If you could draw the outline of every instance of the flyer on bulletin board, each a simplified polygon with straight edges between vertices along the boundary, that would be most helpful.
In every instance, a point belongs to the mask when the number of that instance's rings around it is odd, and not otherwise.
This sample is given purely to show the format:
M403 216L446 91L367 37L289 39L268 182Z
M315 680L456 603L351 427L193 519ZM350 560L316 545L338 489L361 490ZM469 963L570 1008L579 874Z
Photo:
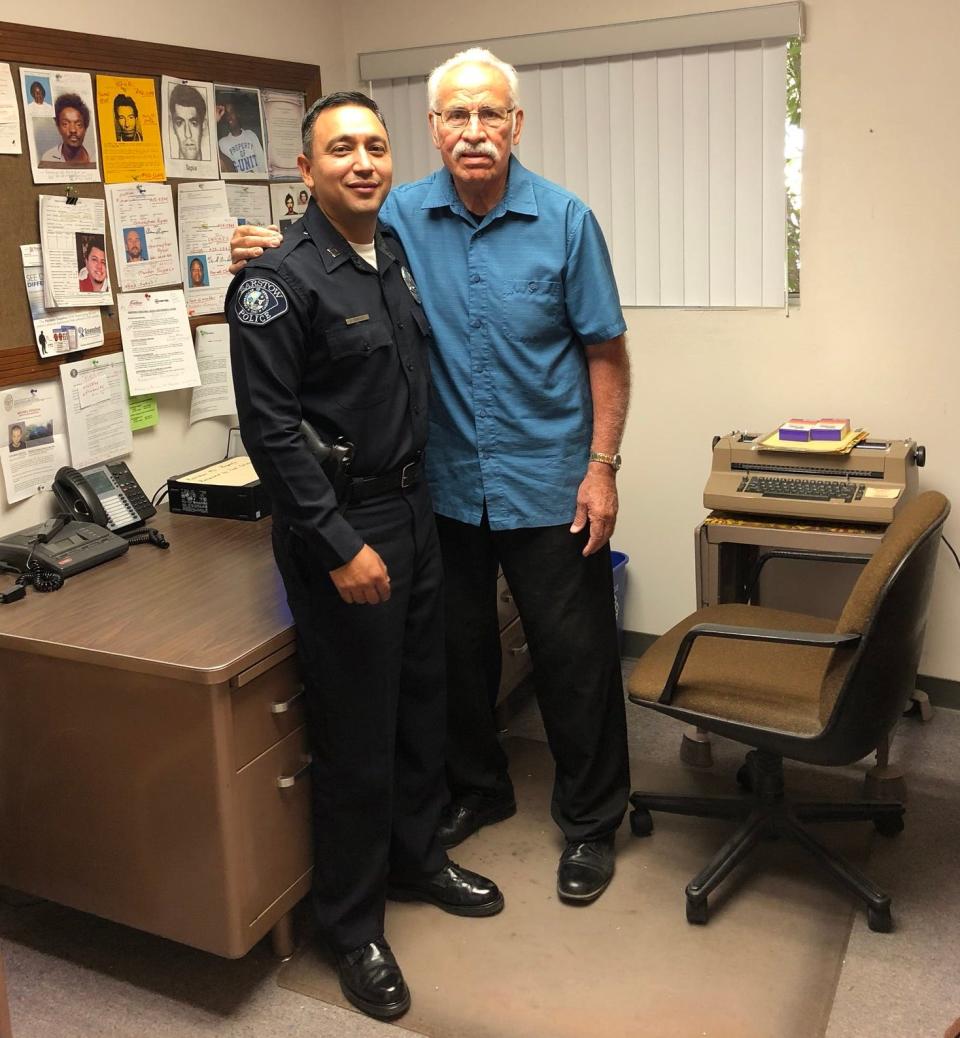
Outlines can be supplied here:
M163 154L154 83L153 79L96 75L97 107L101 129L101 143L105 183L138 182L161 182L165 180Z

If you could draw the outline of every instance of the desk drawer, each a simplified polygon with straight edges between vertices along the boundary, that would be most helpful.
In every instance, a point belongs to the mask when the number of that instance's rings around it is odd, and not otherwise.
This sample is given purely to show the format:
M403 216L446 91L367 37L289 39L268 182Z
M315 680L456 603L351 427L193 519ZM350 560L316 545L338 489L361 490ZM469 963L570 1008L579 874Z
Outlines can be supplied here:
M310 777L305 765L307 758L305 729L301 727L239 771L236 777L236 803L239 819L239 853L236 860L239 866L243 925L248 925L264 911L312 865Z
M499 628L502 632L518 615L518 610L503 574L501 573L498 578L497 587L497 603Z
M304 723L304 707L302 685L299 679L295 655L290 655L251 680L244 681L244 674L239 675L231 695L233 722L234 752L234 766L238 770Z
M532 665L524 631L520 619L516 618L501 634L502 668L500 686L497 699L498 704L532 671Z

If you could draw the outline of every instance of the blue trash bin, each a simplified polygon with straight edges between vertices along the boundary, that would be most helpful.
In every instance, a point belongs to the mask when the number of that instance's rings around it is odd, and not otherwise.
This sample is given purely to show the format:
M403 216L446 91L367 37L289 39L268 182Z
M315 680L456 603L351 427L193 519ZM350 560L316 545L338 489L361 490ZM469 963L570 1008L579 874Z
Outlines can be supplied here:
M623 644L623 619L625 604L626 569L629 558L628 554L611 549L611 558L613 577L615 611L617 628L621 649Z

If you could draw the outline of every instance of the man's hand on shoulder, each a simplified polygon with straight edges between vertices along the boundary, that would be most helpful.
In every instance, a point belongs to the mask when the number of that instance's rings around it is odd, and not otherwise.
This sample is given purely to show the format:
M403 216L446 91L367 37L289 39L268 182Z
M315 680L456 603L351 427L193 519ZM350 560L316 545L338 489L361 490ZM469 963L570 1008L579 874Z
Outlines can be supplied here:
M231 262L229 269L232 274L237 274L246 264L247 260L256 258L263 254L264 249L279 246L282 240L282 235L278 227L274 225L265 227L246 224L239 226L235 229L231 238Z
M366 604L375 605L390 599L390 579L386 566L376 550L365 544L358 554L346 564L330 571L330 576L342 599L349 604Z
M578 490L575 518L569 532L578 533L589 523L589 539L582 552L585 557L595 553L609 541L614 531L618 509L618 497L614 470L604 463L591 462Z

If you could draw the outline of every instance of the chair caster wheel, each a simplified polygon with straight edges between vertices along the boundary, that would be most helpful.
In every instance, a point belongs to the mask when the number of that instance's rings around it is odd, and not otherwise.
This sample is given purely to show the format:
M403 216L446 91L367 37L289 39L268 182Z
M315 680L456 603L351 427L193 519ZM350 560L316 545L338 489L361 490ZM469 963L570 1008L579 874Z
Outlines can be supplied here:
M874 819L874 826L876 831L881 835L885 837L891 838L897 835L903 831L905 826L902 814L894 814L881 816Z
M653 830L653 820L650 811L645 808L639 807L631 811L629 817L631 830L634 836L640 837L649 836Z
M706 900L700 901L695 901L688 896L686 900L686 918L688 923L696 925L705 925L708 921L708 904Z
M892 931L892 920L889 906L881 908L868 907L868 926L871 931L881 933L887 933Z
M754 785L751 770L748 764L744 763L737 771L736 776L736 781L739 786L744 792L749 793L753 792Z

